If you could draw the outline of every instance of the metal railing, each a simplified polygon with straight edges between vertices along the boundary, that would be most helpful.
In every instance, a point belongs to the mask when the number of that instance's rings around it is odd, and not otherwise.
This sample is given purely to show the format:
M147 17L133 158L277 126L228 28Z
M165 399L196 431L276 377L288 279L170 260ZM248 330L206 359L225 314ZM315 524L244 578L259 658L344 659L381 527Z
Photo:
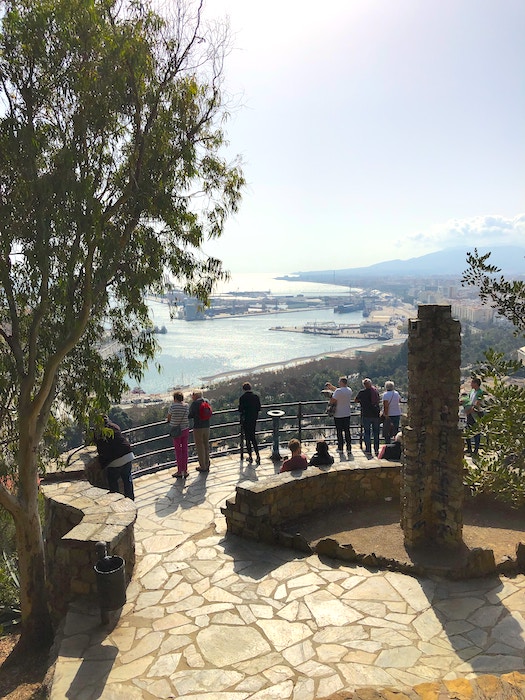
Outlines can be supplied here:
M272 449L273 439L274 419L268 415L268 410L284 412L278 423L278 444L287 449L288 440L295 436L303 444L314 443L321 439L325 439L329 442L336 441L336 433L333 421L326 413L327 401L297 402L263 405L257 424L256 436L260 450ZM171 467L175 465L173 442L169 435L169 425L164 421L134 427L123 431L129 438L135 455L133 472L136 476ZM243 442L238 410L232 409L214 411L211 423L210 436L210 458L237 453L242 460L243 454ZM351 415L351 428L352 439L362 445L362 429L359 410L356 406ZM189 461L193 462L198 459L190 431L189 452Z

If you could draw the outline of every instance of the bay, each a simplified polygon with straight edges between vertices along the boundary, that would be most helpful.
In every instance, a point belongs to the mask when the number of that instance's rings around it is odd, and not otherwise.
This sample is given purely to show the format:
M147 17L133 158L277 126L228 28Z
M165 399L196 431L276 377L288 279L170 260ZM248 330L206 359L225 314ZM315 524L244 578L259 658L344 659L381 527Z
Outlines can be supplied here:
M268 330L273 326L299 326L309 322L343 321L331 308L191 321L170 318L168 305L157 301L148 301L154 325L167 328L167 333L156 335L161 351L147 369L140 386L148 394L164 394L174 388L210 384L215 376L224 373L234 373L248 377L257 368L271 364L286 363L302 358L320 355L348 348L370 345L371 340L357 340ZM216 293L262 291L275 295L306 296L311 297L331 295L340 296L348 292L348 287L276 279L276 273L234 273L229 281L219 284ZM361 312L344 315L344 323L359 323L362 319ZM160 374L156 368L157 363L160 367Z

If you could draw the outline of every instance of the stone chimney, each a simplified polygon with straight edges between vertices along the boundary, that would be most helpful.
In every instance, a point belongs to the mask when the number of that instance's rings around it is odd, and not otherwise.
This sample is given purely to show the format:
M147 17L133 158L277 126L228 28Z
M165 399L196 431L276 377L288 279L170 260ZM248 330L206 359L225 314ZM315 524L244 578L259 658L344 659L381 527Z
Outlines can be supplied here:
M401 496L402 502L401 524L406 547L429 544L446 545L458 545L462 543L463 515L463 440L458 424L461 349L460 322L452 319L450 305L419 305L417 319L409 319L408 356L408 424L403 431L404 459Z

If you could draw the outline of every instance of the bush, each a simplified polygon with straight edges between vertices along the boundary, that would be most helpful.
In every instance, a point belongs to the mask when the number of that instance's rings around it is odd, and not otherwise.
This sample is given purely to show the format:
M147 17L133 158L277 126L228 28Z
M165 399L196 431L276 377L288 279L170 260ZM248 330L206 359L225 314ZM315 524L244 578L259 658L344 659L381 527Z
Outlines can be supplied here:
M490 394L485 397L484 415L478 419L476 425L465 432L467 436L480 432L488 437L489 450L477 458L473 464L466 463L466 481L475 493L490 493L498 500L517 506L525 504L525 387L508 382L508 377L521 367L520 363L505 359L502 353L490 350L485 353L485 361L476 365L476 373L488 386Z

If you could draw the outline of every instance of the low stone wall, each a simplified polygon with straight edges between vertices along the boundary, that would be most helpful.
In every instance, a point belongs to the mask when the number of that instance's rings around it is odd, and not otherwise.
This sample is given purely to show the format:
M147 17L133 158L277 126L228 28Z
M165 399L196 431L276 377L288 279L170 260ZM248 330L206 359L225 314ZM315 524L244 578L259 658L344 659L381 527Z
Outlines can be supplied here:
M138 510L133 502L119 494L111 494L84 481L66 482L42 485L42 490L45 500L45 539L47 576L50 604L53 616L57 621L66 613L69 602L75 598L96 599L96 581L94 569L97 559L95 544L99 541L106 542L109 555L118 555L125 560L127 582L129 582L135 563L134 525Z
M220 510L226 516L227 532L249 538L270 543L279 540L278 528L282 523L325 508L354 503L373 503L388 498L399 500L401 481L400 466L396 464L355 468L344 465L333 466L326 470L315 467L310 467L300 474L294 473L279 474L259 482L243 482L237 486L235 497L226 501L225 507Z

